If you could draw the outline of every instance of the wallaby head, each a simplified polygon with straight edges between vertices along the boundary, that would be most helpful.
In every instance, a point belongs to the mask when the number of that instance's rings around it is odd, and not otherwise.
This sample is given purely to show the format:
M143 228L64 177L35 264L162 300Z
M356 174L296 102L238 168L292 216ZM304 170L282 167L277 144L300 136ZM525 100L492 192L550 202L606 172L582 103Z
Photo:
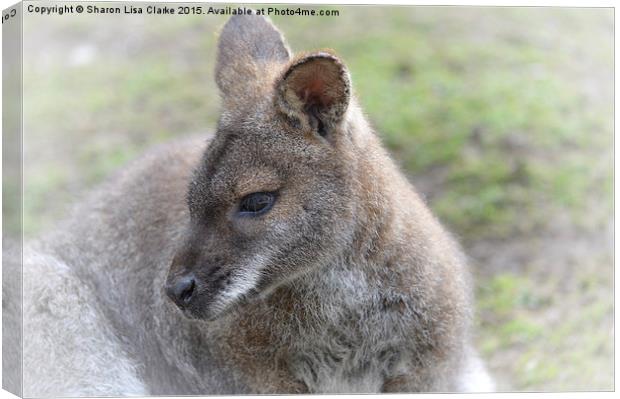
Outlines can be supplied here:
M355 168L355 157L351 150L351 127L347 120L351 89L349 73L341 61L331 53L324 51L303 54L292 58L282 36L268 20L260 16L234 16L226 24L220 36L215 78L221 93L223 107L216 134L194 174L188 193L190 224L185 242L173 259L166 284L167 293L188 316L203 319L214 319L240 302L272 289L334 259L352 241L355 209L354 200L355 180L350 174Z

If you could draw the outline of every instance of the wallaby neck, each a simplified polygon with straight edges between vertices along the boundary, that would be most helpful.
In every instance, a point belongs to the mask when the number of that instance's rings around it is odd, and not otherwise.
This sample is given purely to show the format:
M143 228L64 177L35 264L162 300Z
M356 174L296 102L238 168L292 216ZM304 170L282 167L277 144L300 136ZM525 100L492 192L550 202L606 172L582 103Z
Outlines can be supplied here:
M354 226L350 244L324 264L313 269L291 281L272 294L272 296L283 296L305 308L317 321L321 320L337 322L343 311L359 308L360 295L373 292L373 288L377 286L378 272L387 268L389 264L399 261L406 248L402 248L403 241L395 242L392 237L408 237L409 224L404 222L399 218L408 218L408 213L399 214L394 199L406 200L412 195L417 197L407 182L401 178L394 164L382 147L378 139L360 116L356 119L361 126L355 126L356 129L364 129L363 141L355 143L356 175L353 180L360 186L354 190L357 194ZM285 310L291 308L284 301L268 301L271 306L283 306Z

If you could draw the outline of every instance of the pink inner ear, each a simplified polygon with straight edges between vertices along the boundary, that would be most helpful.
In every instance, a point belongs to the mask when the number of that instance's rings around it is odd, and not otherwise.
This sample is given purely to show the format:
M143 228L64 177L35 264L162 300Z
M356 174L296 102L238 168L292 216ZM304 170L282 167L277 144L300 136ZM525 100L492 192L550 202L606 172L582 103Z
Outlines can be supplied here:
M346 72L341 65L331 58L317 56L312 58L303 59L298 63L294 64L285 75L284 82L286 88L296 95L302 104L305 110L312 108L319 108L318 112L327 112L327 108L332 108L337 103L342 102L345 107L348 100L348 95L346 77Z
M317 105L321 107L326 107L331 105L333 101L326 92L325 87L325 81L318 77L306 81L304 85L296 93L302 101L308 105Z

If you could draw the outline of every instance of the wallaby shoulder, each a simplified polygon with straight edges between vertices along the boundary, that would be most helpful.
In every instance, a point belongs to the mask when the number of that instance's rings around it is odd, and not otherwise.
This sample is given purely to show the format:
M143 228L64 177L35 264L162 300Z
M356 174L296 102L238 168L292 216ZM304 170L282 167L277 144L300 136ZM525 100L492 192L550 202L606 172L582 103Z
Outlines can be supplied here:
M156 146L112 175L96 189L87 195L70 211L70 215L54 229L27 246L33 264L24 275L24 282L39 286L32 292L65 292L55 288L80 284L89 299L102 329L110 332L121 349L137 366L136 371L148 387L153 380L165 387L167 380L173 388L175 376L178 384L182 383L178 364L167 365L157 335L162 333L161 325L174 325L176 316L183 321L174 309L166 315L167 302L161 292L168 264L179 241L188 217L185 202L185 194L188 182L208 142L208 135L167 142ZM64 277L59 280L41 280L41 273L56 273ZM72 311L79 312L76 304L66 301L65 317ZM33 309L30 319L51 322ZM144 367L149 359L160 359L156 367ZM77 353L82 349L85 362L91 355L87 348L75 349ZM28 350L37 355L35 344ZM35 387L42 384L32 380ZM72 333L67 332L67 337L73 337Z

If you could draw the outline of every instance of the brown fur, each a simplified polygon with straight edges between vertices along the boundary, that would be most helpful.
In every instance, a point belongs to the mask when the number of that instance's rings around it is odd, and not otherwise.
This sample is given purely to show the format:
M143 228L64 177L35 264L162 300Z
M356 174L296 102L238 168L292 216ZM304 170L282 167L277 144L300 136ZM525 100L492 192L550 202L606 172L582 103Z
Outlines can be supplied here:
M184 262L173 262L168 280L191 272L198 278L197 293L183 311L190 317L222 323L215 331L225 331L229 362L239 366L254 392L300 392L316 389L300 383L299 378L321 379L316 368L316 361L303 373L295 356L314 356L315 349L305 347L321 337L361 349L351 350L325 348L324 354L335 358L352 356L359 350L369 359L363 361L385 367L383 388L390 391L457 389L453 380L465 364L463 360L471 314L468 274L459 250L395 166L364 119L352 95L349 73L341 60L330 51L305 53L291 59L279 32L260 17L233 17L222 32L215 78L222 93L224 106L216 135L195 173L188 196L191 219L187 243L179 252ZM325 281L321 275L329 271L360 276L349 284L365 283L374 294L362 293L358 309L342 303L356 298L334 299L331 285L350 283ZM278 192L275 206L268 214L254 218L236 217L237 204L252 192ZM263 262L245 289L246 268L253 269L257 254ZM379 350L381 340L393 340L398 345ZM229 292L238 296L229 301ZM226 281L216 287L213 281ZM304 348L296 341L306 340ZM380 360L389 355L395 360Z
M216 134L208 144L195 140L164 146L127 167L80 206L72 217L25 255L24 284L37 297L24 299L24 320L32 326L24 340L25 391L32 396L100 395L146 395L453 391L490 389L488 378L470 345L472 304L469 274L462 254L385 151L357 105L346 64L332 52L318 51L292 57L279 32L264 17L235 15L222 29L215 76L223 100ZM242 205L257 192L272 201L266 212L250 212ZM56 302L54 315L37 305Z

